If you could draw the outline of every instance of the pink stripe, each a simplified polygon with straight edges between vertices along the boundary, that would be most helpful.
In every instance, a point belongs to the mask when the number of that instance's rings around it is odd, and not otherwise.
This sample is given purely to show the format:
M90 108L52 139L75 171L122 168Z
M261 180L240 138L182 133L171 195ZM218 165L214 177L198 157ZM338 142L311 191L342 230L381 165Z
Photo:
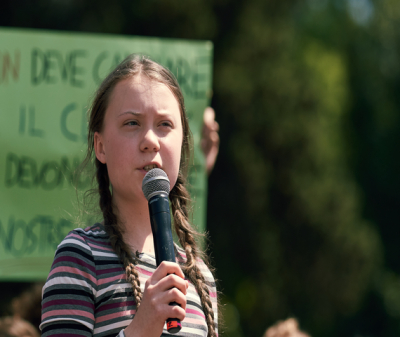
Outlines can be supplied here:
M121 274L119 275L118 275L111 277L99 280L98 283L98 285L100 285L111 282L117 280L121 280L126 279L126 275L125 274Z
M193 318L185 317L184 321L182 322L189 323L199 325L204 325L202 326L206 325L205 326L207 325L205 320L202 320Z
M113 249L108 247L96 245L90 242L88 242L88 244L90 247L97 248L103 251L113 251Z
M74 233L70 233L66 238L66 239L70 237L73 237L78 239L82 242L86 242L85 241L81 236Z
M178 251L180 255L186 259L187 255L186 257L186 253L179 251Z
M52 266L55 265L60 262L71 262L76 264L87 268L93 272L95 272L95 268L91 265L87 263L84 262L84 261L74 257L68 256L60 256L55 259Z
M217 293L215 292L211 292L210 290L209 295L210 293L210 297L216 298L217 297Z
M53 310L42 314L42 320L52 316L83 316L92 319L94 319L94 315L88 312L80 310L71 310L65 309L67 310Z
M141 268L136 266L136 268L138 272L143 274L149 276L153 275L153 272L150 272Z
M124 311L111 314L103 316L96 318L96 323L98 323L109 320L119 317L125 316L127 315L131 315L136 313L136 310L126 310L128 311Z
M91 246L104 250L114 251L112 250L114 249L110 248L111 244L106 242L104 243L99 243L99 241L88 238L85 238L85 240L80 236L76 234L72 233L67 237L73 237L78 239L82 242L86 243L90 246ZM106 247L107 246L109 247Z
M93 276L88 273L82 271L76 268L70 267L55 267L49 274L49 276L53 275L53 274L65 272L71 273L77 275L83 276L83 277L92 281L92 282L96 283L97 280Z
M210 291L210 297L212 297L216 298L217 297L217 293L215 292Z
M205 316L200 312L196 310L192 309L186 309L186 312L192 314L194 314L200 316L205 319Z

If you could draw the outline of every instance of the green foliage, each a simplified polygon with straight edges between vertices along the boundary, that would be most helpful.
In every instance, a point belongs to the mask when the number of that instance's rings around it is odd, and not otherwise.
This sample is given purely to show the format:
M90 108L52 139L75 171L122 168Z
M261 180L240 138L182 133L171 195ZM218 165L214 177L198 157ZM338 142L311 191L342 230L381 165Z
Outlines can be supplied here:
M271 323L295 313L314 332L325 335L331 330L339 316L354 315L371 283L371 278L381 262L381 244L376 229L362 218L360 207L360 193L347 165L347 153L343 119L349 112L349 81L346 60L341 51L326 47L316 39L299 36L294 27L284 20L252 14L251 25L242 27L245 32L235 40L234 52L227 52L220 67L216 67L216 89L234 121L229 150L243 193L242 210L247 219L238 226L252 234L242 235L252 243L245 248L252 261L243 260L244 276L238 280L233 296L246 329L252 335L261 334L260 328L265 321ZM262 34L255 33L257 25L266 28ZM225 222L234 225L234 218L227 218ZM232 193L227 185L227 194Z

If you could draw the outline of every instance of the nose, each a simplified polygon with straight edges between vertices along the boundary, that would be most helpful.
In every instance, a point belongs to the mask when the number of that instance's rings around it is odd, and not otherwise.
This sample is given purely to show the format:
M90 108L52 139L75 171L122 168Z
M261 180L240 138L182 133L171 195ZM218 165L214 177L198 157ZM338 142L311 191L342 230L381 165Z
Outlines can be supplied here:
M160 145L158 137L153 130L149 129L145 133L140 144L140 150L144 152L148 152L153 151L158 152L160 149Z

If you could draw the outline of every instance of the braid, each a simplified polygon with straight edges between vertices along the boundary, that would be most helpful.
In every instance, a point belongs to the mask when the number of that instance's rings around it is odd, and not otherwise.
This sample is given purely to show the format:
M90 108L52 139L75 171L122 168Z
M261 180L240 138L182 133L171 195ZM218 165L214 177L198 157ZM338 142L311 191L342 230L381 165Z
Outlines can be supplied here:
M199 295L205 315L208 328L208 337L217 337L212 304L208 288L203 275L196 264L196 258L201 257L205 260L204 256L199 252L195 238L200 235L190 226L188 219L188 202L191 200L189 194L184 185L184 180L180 172L177 181L170 193L170 197L175 229L180 243L185 250L187 259L185 264L182 267L185 274L195 287Z
M138 274L135 266L138 260L138 256L132 256L129 246L124 242L121 229L118 224L118 218L113 206L112 195L110 189L110 181L108 175L107 166L93 156L95 151L94 146L95 134L102 131L107 107L110 99L110 95L119 81L142 74L150 79L166 85L171 91L179 104L183 133L183 137L180 172L176 183L170 194L171 204L176 232L180 242L186 253L187 258L182 268L187 277L194 285L199 295L206 318L208 329L208 337L216 337L216 326L208 286L196 262L199 257L207 261L198 248L195 239L199 234L189 225L188 206L190 197L185 187L185 178L190 156L191 134L185 110L183 94L175 77L171 72L157 63L145 57L130 55L106 77L98 89L92 104L89 119L88 150L83 164L83 168L94 159L96 167L96 176L98 184L100 197L99 203L104 219L105 229L110 238L112 247L122 262L126 272L127 279L132 285L134 296L138 307L142 298Z
M112 197L110 190L110 184L106 165L101 163L96 158L97 174L97 178L99 189L100 200L99 201L100 208L103 214L105 229L110 238L112 247L120 259L124 266L126 274L127 280L132 285L133 293L137 307L139 307L142 297L140 286L139 276L135 266L137 263L137 257L132 257L129 247L124 241L118 225L118 220L113 210Z

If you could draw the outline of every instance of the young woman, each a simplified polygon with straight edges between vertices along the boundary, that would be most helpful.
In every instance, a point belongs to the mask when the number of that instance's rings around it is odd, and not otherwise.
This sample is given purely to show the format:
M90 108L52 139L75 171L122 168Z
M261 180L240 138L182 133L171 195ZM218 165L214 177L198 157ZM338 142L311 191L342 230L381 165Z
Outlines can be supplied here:
M100 205L104 221L88 228L72 230L58 247L51 270L43 290L41 336L150 336L170 335L165 328L165 321L169 318L179 318L183 328L174 336L217 336L217 300L214 279L194 241L196 233L191 227L188 220L188 208L189 196L185 186L185 178L189 156L190 132L185 112L183 96L175 79L169 71L158 64L142 56L131 56L121 63L102 83L92 105L89 123L87 162L94 158ZM169 177L171 187L170 198L174 226L182 248L176 247L178 263L164 262L156 269L148 205L141 188L142 181L146 172L155 167L163 169ZM177 302L181 306L170 306L169 302Z

